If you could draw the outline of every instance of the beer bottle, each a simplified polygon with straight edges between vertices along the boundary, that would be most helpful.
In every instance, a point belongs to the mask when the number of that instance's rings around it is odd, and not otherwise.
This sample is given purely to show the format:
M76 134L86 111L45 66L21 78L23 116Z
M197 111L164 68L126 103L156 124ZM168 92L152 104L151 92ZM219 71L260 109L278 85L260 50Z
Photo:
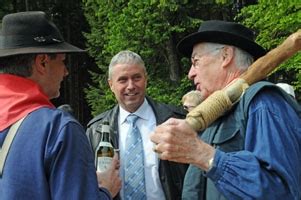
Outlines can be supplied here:
M110 131L110 127L108 122L106 121L102 123L101 130L101 139L98 146L96 150L96 165L97 171L101 171L100 172L104 171L108 168L112 161L114 154L114 149L111 142Z

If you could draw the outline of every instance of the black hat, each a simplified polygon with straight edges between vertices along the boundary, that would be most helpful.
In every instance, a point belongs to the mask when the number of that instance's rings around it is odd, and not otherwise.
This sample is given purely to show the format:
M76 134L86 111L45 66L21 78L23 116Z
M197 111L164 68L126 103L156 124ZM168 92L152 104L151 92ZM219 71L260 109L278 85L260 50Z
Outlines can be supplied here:
M225 44L235 46L240 48L244 50L249 53L256 59L262 56L266 53L265 49L256 43L255 42L255 33L250 29L240 24L236 23L217 20L211 20L207 21L204 21L201 25L198 31L189 35L185 37L178 43L177 48L180 53L187 57L191 57L193 46L198 43L203 42L207 42Z
M79 52L83 52L85 51L66 42L65 42L60 32L56 26L52 22L48 20L45 13L41 11L30 11L28 12L22 12L5 15L2 20L2 28L0 34L0 57L4 57L14 55L24 54L39 53L64 53Z

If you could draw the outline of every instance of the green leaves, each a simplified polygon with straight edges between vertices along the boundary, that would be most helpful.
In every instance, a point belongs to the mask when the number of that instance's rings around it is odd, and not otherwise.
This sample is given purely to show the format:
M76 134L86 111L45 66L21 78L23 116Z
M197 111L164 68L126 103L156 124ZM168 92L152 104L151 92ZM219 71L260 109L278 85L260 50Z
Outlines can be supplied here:
M258 34L257 41L260 44L268 50L275 48L279 44L292 33L298 30L301 26L301 3L297 3L293 1L281 0L272 2L268 0L260 0L259 4L243 8L241 13L238 15L237 19L241 20L245 25L256 30ZM299 88L301 84L300 74L301 70L301 54L299 53L281 65L279 69L274 72L273 76L271 76L271 81L278 82L285 82L292 83Z
M139 0L117 1L91 0L83 0L84 5L85 15L91 27L91 33L84 33L88 41L89 53L96 60L102 74L92 73L94 84L86 90L86 96L93 110L94 114L105 110L112 106L115 102L106 96L112 97L107 84L103 83L104 79L110 60L117 52L127 49L137 52L144 59L149 76L150 81L148 94L153 97L163 93L161 100L167 102L179 103L181 94L174 98L174 91L181 83L174 82L169 78L170 70L181 71L179 61L169 60L171 58L170 54L176 55L174 58L177 58L177 54L175 47L178 39L175 34L184 32L188 28L197 27L199 20L184 15L179 10L188 5L188 0L181 3L177 0L166 1L162 0ZM172 77L178 80L186 76L186 72L181 74L174 73L177 77Z
M194 87L186 77L190 66L190 60L180 57L175 47L179 40L190 33L195 32L203 20L212 19L233 20L233 16L237 10L233 11L233 7L245 5L241 12L234 20L241 21L247 26L254 29L258 34L257 41L267 49L274 48L281 42L291 33L301 27L301 15L300 10L301 5L293 1L282 0L270 2L270 0L260 0L257 5L246 6L247 1L240 1L241 5L234 5L233 1L229 0L136 0L83 0L86 19L87 19L91 28L91 32L85 34L90 55L95 58L100 72L93 74L94 86L87 89L87 98L92 107L94 114L101 112L112 106L115 102L114 98L106 82L106 74L109 63L113 55L122 50L128 49L137 52L144 59L149 76L148 95L158 100L168 103L179 105L181 96ZM286 62L278 71L279 75L284 81L296 83L295 86L300 85L301 79L301 71L300 54Z

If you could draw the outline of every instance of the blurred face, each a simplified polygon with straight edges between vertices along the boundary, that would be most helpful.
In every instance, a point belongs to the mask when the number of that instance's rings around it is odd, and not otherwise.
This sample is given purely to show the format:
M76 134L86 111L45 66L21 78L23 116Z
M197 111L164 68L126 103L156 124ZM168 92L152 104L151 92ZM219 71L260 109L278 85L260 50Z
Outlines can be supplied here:
M223 48L217 48L209 50L210 49L205 49L205 45L203 43L199 43L193 47L193 50L191 58L192 65L188 74L189 79L193 80L197 90L201 91L203 97L206 98L215 91L221 89L224 81L225 75L225 71L222 66L223 59L220 53L215 51L221 51Z
M55 59L51 59L48 55L46 55L45 62L44 67L45 65L45 74L43 77L42 87L44 91L47 94L50 99L59 97L60 93L60 88L62 80L63 82L64 77L68 75L68 71L65 65L65 54L57 54L57 55Z
M187 97L183 103L183 108L189 112L195 108L198 104L194 101L194 99L188 97L188 99Z
M118 64L113 67L112 72L112 76L109 82L110 87L116 98L118 102L121 107L129 112L135 112L142 104L144 100L147 83L147 79L146 74L144 70L141 66L134 64Z

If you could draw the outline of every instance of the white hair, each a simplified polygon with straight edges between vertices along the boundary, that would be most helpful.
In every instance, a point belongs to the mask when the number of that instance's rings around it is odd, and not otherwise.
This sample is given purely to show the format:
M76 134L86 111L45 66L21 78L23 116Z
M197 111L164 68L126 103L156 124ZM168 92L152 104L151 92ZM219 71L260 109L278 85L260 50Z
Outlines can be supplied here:
M217 49L215 50L221 49L226 46L230 46L230 47L234 48L235 54L234 61L238 69L244 70L245 71L254 61L254 59L252 55L251 55L247 52L237 47L229 45L222 44L216 43L211 43L208 42L204 43L205 48L208 52L213 51L210 53L216 55L220 52L216 51L213 50Z

